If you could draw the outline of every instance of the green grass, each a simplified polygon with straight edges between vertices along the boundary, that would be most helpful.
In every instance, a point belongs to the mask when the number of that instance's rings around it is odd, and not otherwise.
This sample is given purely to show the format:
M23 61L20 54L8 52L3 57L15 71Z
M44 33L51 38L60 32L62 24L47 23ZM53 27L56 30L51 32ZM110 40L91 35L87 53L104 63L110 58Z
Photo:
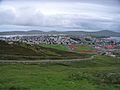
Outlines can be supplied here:
M78 51L91 50L95 50L89 46L82 46L78 45L77 48Z
M95 49L89 46L85 45L76 45L75 49L74 50L75 52L86 53L90 53L88 54L92 53L95 53L96 52Z
M53 44L45 44L41 45L43 44L39 45L44 47L51 48L59 50L68 51L70 50L66 47L68 46L63 45Z
M0 88L19 88L19 90L23 90L23 88L27 88L27 90L120 90L120 77L118 73L120 73L120 60L116 60L113 58L105 56L96 56L96 59L92 61L76 63L69 63L49 64L31 65L24 65L20 64L12 65L0 65ZM115 75L118 75L114 78L110 77L109 76L110 73L115 73ZM102 82L102 78L103 79L109 82ZM119 83L114 83L115 81L115 80ZM114 82L112 82L108 80L112 80ZM116 79L117 77L117 81ZM106 78L103 78L104 77Z

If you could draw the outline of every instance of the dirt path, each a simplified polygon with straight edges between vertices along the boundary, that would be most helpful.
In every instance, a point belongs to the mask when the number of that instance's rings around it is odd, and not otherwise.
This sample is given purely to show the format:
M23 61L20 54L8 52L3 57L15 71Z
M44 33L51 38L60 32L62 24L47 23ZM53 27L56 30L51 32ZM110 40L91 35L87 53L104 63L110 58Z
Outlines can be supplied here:
M91 56L90 58L81 59L77 59L63 60L0 60L0 64L35 64L48 63L66 63L79 62L83 62L93 60L95 56Z

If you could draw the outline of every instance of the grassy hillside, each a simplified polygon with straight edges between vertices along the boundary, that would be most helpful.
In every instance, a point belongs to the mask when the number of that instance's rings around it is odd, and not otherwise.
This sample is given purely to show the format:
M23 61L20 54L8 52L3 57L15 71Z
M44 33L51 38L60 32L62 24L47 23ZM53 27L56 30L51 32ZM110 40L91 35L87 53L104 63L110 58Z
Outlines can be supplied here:
M120 60L115 59L110 57L102 56L98 56L92 61L76 63L52 64L30 65L24 65L20 64L12 65L0 65L0 88L6 89L9 90L120 90Z
M85 52L88 53L86 52L90 53L95 51L95 49L89 46L85 45L76 45L75 50L73 51L80 52Z
M52 44L53 45L46 44L42 44L41 46L49 48L57 49L58 50L69 51L69 49L64 45Z
M35 59L39 60L40 59L64 59L79 58L86 58L91 56L88 54L83 54L72 52L67 51L63 50L63 46L60 46L60 48L61 49L49 48L52 46L48 47L45 47L37 45L31 45L23 43L20 43L16 42L12 44L9 44L3 41L0 41L0 59L16 60L19 59L21 60L24 59L22 60L26 59L30 60L31 58L31 60ZM59 46L55 46L55 47L59 47Z

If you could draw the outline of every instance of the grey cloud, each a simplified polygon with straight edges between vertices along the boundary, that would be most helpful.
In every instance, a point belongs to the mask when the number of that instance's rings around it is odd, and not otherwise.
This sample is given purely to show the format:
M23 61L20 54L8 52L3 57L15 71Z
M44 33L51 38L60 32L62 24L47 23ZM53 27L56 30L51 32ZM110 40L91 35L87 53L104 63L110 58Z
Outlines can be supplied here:
M93 3L97 3L102 4L100 3L111 4L115 4L116 2L116 4L120 3L120 0L0 0L1 1L11 1L9 2L14 1L33 1L46 2L86 2L91 3L89 2Z
M67 27L76 28L74 27L82 29L99 30L104 29L117 30L120 25L120 24L119 20L111 17L110 20L107 16L108 19L106 21L106 17L98 18L99 17L95 17L91 18L88 14L88 17L84 16L76 15L72 14L74 15L60 15L46 16L41 13L42 12L36 13L38 12L34 13L31 13L32 8L31 10L30 7L28 11L28 9L17 10L19 14L17 17L14 12L11 10L7 10L0 12L0 24L11 24L15 25L32 26L52 26Z
M74 2L76 1L81 3L64 3L65 1L69 1L67 0L61 0L62 4L58 3L54 3L58 5L54 6L53 4L47 6L37 5L40 7L34 7L32 3L30 6L26 6L26 4L22 3L19 4L19 6L10 6L9 3L5 4L3 2L2 7L1 9L0 7L0 24L16 25L29 26L49 26L60 27L64 27L77 28L84 29L89 30L87 29L94 30L99 30L103 29L118 30L120 27L120 11L117 5L119 5L119 0L98 0L100 1L94 0L68 0ZM42 12L48 13L46 12L50 13L49 8L53 9L53 10L57 11L57 14L49 15L44 15L44 13ZM60 0L49 0L50 1L48 2L53 1L57 2ZM14 1L23 1L23 0L11 0L11 2ZM37 1L43 1L41 0L34 0L34 2ZM43 11L43 12L40 10L46 8ZM36 9L40 9L39 11L36 11ZM1 0L3 1L7 1L9 0ZM24 1L28 1L29 0L25 0ZM48 0L44 0L47 2ZM17 3L12 2L15 4ZM10 0L8 1L10 2ZM36 3L35 4L36 6ZM104 5L105 4L107 5ZM8 7L5 7L6 6Z
M0 24L13 24L15 17L16 17L14 13L11 9L7 9L7 10L0 11Z
M119 7L120 3L120 0L0 0L4 2L4 1L13 2L17 1L18 3L18 1L21 2L32 2L30 1L36 2L34 1L41 2L68 2L66 3L73 2L78 2L91 3L101 4L106 5L111 5L115 6L118 5Z

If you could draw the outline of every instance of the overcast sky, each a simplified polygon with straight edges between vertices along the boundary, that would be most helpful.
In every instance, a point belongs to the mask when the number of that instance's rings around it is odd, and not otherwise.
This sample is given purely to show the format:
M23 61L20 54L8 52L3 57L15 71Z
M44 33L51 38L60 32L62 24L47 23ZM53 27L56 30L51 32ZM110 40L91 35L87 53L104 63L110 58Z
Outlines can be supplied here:
M25 30L36 29L45 31L52 30L63 30L61 31L68 30L78 30L91 31L104 30L108 30L119 31L120 29L120 0L0 0L0 31L19 30Z

